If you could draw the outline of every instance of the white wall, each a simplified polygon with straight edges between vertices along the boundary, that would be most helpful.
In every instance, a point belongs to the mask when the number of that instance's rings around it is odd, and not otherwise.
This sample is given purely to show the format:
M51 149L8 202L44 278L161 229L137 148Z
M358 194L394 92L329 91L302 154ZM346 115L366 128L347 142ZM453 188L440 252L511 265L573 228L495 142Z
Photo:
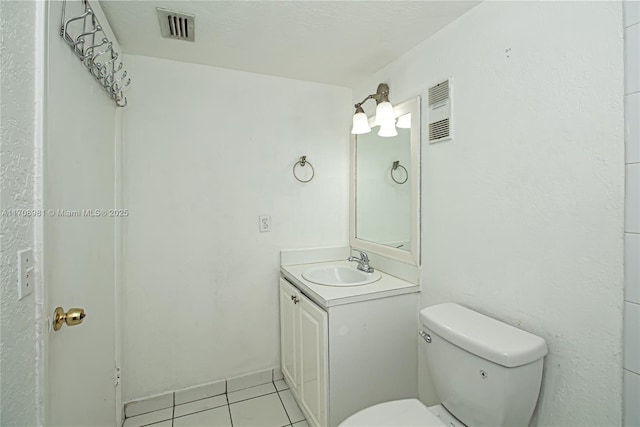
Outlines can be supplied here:
M34 169L36 126L36 80L38 76L36 69L36 18L38 6L35 2L1 1L0 6L0 95L0 207L3 213L0 217L0 287L0 323L1 327L0 364L0 424L4 426L27 426L36 425L37 419L36 403L38 398L36 387L36 312L35 293L18 302L17 281L18 273L17 250L34 248L34 219L18 213L12 215L12 209L34 209Z
M624 1L625 70L625 110L626 184L626 202L627 214L625 220L625 254L624 355L624 426L640 426L640 353L640 2Z
M425 94L427 87L452 76L455 141L422 146L422 287L422 307L447 301L459 302L546 338L549 347L540 399L533 425L617 425L621 423L623 260L623 192L624 188L622 10L619 2L484 2L354 89L353 101L361 99L381 82L389 83L392 103Z
M132 212L124 225L123 348L124 401L279 365L278 272L280 249L348 244L348 164L351 93L350 89L138 56L126 56L126 64L137 78L128 95L130 102L124 113L123 166L124 206ZM317 174L309 184L298 183L292 175L292 166L301 155L307 155ZM258 233L258 215L271 215L272 232Z

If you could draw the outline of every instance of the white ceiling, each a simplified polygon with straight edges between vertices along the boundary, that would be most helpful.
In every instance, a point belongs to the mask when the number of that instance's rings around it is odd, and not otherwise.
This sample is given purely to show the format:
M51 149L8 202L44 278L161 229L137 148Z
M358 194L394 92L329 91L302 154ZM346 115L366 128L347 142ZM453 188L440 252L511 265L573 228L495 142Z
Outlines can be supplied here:
M475 6L479 1L210 1L120 1L100 1L100 3L125 53L129 53L209 65L264 74L352 87L360 80L379 70ZM177 41L161 37L156 7L195 14L195 42Z

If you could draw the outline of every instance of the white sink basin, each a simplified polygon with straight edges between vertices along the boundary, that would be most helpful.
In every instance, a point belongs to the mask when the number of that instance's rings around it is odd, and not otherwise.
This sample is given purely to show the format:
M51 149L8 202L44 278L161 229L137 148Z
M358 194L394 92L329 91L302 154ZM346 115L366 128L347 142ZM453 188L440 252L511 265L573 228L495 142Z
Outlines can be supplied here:
M320 266L308 269L302 273L302 277L307 280L314 283L327 286L356 286L370 284L382 278L380 272L376 271L372 273L368 273L358 270L354 267L336 266Z

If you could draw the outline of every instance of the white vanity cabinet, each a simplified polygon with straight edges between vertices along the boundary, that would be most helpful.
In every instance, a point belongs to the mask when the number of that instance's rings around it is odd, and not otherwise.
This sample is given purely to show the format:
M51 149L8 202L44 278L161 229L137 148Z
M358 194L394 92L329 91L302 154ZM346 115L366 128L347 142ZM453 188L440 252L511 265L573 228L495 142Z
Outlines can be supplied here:
M328 356L328 313L320 308L286 280L280 279L280 311L281 333L281 353L283 374L294 395L307 415L309 425L322 426L327 426L327 378Z
M417 287L409 286L388 290L401 282L385 274L378 284L344 289L314 286L290 273L298 267L285 267L280 282L281 364L284 377L299 405L306 414L309 425L319 427L334 427L354 413L369 406L389 400L417 397L418 300ZM363 293L365 286L371 286L372 293L354 298L353 292ZM346 298L333 298L332 292L337 292Z

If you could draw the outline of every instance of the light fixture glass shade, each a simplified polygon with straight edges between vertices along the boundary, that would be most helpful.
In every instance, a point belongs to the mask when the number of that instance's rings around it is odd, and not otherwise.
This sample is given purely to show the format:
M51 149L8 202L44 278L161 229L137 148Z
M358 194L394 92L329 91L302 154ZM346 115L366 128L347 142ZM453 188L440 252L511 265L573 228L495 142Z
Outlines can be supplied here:
M385 137L393 137L398 135L395 124L395 120L391 120L393 121L388 121L380 125L380 130L379 128L378 136Z
M356 113L353 117L353 125L351 133L354 134L363 134L367 133L371 131L371 129L368 122L368 118L365 113Z
M403 128L407 129L411 128L411 113L408 113L398 118L396 126L399 128Z
M393 107L391 103L387 101L378 104L376 110L376 114L375 125L378 125L382 126L386 122L395 118Z

